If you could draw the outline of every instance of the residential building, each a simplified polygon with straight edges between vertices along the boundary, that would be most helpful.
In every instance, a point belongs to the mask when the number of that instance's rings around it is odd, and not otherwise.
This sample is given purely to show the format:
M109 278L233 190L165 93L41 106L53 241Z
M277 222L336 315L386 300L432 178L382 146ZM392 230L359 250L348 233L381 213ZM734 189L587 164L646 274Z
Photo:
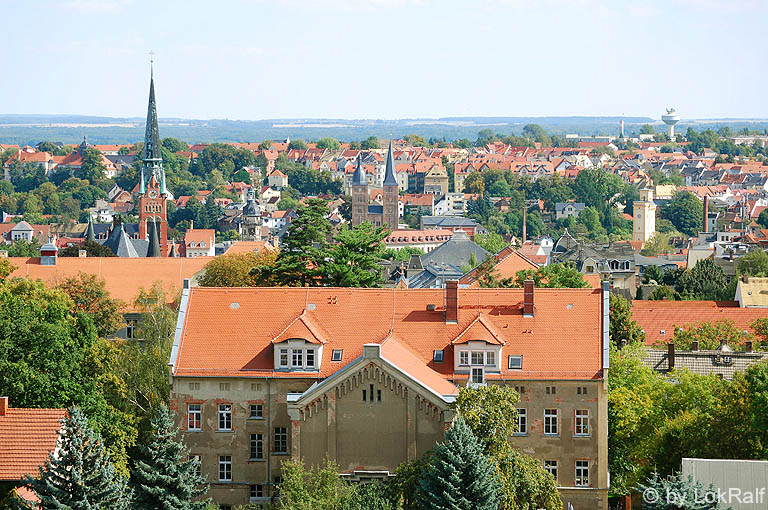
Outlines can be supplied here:
M407 247L419 249L426 253L430 252L450 239L453 235L453 231L446 229L440 229L436 230L394 230L383 240L386 248L394 249L398 251Z
M184 238L184 249L182 256L189 258L196 257L212 257L216 255L215 250L215 229L194 229L192 225L185 233Z
M494 264L493 271L494 277L500 280L503 279L515 278L518 271L525 270L536 270L539 265L511 246L508 246L494 255ZM479 287L479 267L475 267L470 271L464 274L459 281L460 286Z
M170 403L191 454L199 458L215 504L233 506L270 497L281 479L280 463L292 457L314 467L328 458L338 464L341 475L354 482L390 477L399 464L419 457L439 443L455 416L451 406L460 388L468 384L505 384L521 393L520 414L526 418L511 443L550 467L557 464L557 482L564 504L576 508L607 509L608 473L607 411L608 331L608 289L534 289L531 281L522 289L460 289L455 281L444 289L276 288L185 288L170 363L172 389Z
M768 308L768 278L762 277L753 277L743 276L738 280L735 298L741 308Z
M714 375L727 380L733 380L735 373L744 372L750 365L760 362L768 356L768 352L754 352L752 342L747 342L745 351L735 351L727 344L726 340L722 340L718 348L710 350L700 350L698 342L694 340L692 350L677 350L675 344L671 342L666 344L666 349L654 348L647 348L643 363L653 370L665 374L670 374L675 370L684 369L700 375Z

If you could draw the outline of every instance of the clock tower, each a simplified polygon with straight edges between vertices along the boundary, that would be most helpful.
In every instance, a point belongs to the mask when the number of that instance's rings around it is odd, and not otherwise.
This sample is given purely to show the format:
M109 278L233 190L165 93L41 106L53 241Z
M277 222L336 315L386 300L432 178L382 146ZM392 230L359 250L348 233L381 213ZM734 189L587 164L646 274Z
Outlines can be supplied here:
M151 75L148 109L144 145L144 152L139 193L139 237L151 241L147 256L167 256L167 194L158 125L153 77L153 71ZM153 244L159 242L159 249L153 248Z

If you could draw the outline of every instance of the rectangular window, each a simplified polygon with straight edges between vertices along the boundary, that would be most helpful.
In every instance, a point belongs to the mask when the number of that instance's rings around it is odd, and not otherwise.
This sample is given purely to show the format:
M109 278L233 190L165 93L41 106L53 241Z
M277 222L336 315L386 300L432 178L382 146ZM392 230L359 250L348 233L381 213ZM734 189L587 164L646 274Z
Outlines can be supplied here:
M575 486L589 486L589 461L585 460L576 460L575 463Z
M263 459L263 435L259 433L250 434L250 459Z
M544 463L545 470L549 473L555 478L556 482L558 481L558 462L555 460L545 460Z
M518 414L517 419L515 435L527 435L527 409L523 408L518 408L517 410Z
M495 366L496 362L495 361L495 352L490 351L485 353L486 355L486 359L485 364L488 366Z
M303 349L292 349L292 367L303 367Z
M201 408L201 404L188 404L188 422L187 429L190 431L201 431L201 415L202 413Z
M525 386L515 386L515 391L519 394L521 395L525 393Z
M508 368L511 369L522 369L522 356L518 355L510 355L508 358Z
M469 355L468 351L460 351L460 359L459 364L463 366L465 366L469 365Z
M218 429L221 431L232 431L232 404L220 404L218 414Z
M578 410L578 408L575 412L575 425L574 432L576 436L589 436L589 410Z
M558 435L558 409L545 409L544 416L544 435Z
M343 350L341 349L334 349L332 352L332 357L331 361L340 361L342 360Z
M249 409L250 413L249 414L249 418L254 419L264 418L263 417L263 404L250 404Z
M219 456L219 481L226 482L232 482L232 463L231 456L227 455L225 456Z
M309 368L314 368L315 366L315 350L313 349L307 349L306 352L306 367Z
M259 484L251 484L249 488L250 495L250 499L253 500L264 497L263 485Z
M472 351L471 354L472 365L483 365L484 363L483 354L485 353L481 352L476 352Z
M443 350L434 350L433 353L433 361L438 362L442 362L444 359L444 355Z
M554 386L547 386L546 389L546 394L552 394L552 395L556 394L556 387Z
M274 453L287 453L287 428L283 427L275 427L274 432Z
M195 461L195 474L198 476L202 476L202 457L199 455L191 455L191 459Z
M280 349L280 353L279 362L281 367L287 367L288 365L288 349L286 348L282 348Z
M230 383L220 383L220 391L229 391L230 389Z
M472 368L471 373L471 379L472 383L479 384L483 384L484 382L484 372L482 368Z
M127 320L126 321L126 338L129 339L133 339L135 338L137 322L139 322L135 319L129 319Z
M195 382L193 383L189 383L189 389L194 391L195 390L199 390L200 388L200 384L199 382Z

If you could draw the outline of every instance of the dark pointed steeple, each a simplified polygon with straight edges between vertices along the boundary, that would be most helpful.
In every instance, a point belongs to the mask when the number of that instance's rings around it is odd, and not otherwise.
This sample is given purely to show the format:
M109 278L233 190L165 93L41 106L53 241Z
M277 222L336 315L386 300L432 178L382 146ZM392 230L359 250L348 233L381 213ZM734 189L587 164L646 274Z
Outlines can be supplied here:
M86 240L89 241L95 241L95 234L92 219L89 214L89 219L87 229L85 235Z
M147 236L149 240L149 244L147 253L147 257L161 257L161 252L158 234L158 227L155 221L149 221L147 225Z
M161 193L165 193L165 178L162 159L162 151L161 140L159 134L157 112L152 68L151 72L150 87L144 145L144 154L141 175L140 194L146 193L146 180L150 180L154 176L161 186Z
M362 165L361 153L358 153L357 160L357 164L356 169L353 175L352 185L367 185L368 181L367 182L367 177Z
M395 174L395 167L393 153L393 147L391 139L390 141L386 165L385 178L384 176L383 186L397 186L398 184Z

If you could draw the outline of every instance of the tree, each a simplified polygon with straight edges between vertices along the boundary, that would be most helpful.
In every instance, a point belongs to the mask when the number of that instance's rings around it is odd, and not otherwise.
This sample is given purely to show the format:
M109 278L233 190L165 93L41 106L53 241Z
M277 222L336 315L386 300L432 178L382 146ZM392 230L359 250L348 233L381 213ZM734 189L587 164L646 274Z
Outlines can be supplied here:
M339 477L339 465L326 458L324 463L313 469L307 469L302 460L287 460L282 463L282 481L279 487L280 493L280 507L289 510L335 510L341 507L343 501L347 498L351 491L350 487Z
M63 257L79 257L80 250L85 250L87 257L114 257L116 256L112 250L107 246L105 246L95 241L87 240L77 246L77 244L66 247L59 251L58 256Z
M485 194L485 182L481 173L477 172L471 172L464 180L464 192L469 193L478 194L482 198Z
M8 250L8 257L39 257L41 245L39 241L34 237L31 242L24 239L19 239L15 240Z
M657 231L642 247L641 254L645 256L657 256L660 254L668 254L671 247L670 242L669 235L658 232Z
M658 266L654 265L650 265L645 267L643 274L643 283L647 284L652 281L657 283L661 282L663 277L663 273L662 269Z
M189 149L188 144L182 140L176 138L168 137L162 139L162 146L170 152L175 153L181 151L185 151Z
M88 424L85 414L77 407L68 409L68 415L63 419L56 455L50 454L44 466L39 467L39 476L34 478L27 475L22 482L38 496L41 508L64 510L92 508L121 510L129 508L131 492L127 487L127 480L115 474L115 470L105 449L101 437Z
M122 313L125 304L120 301L111 298L104 279L92 274L80 272L77 276L69 277L57 284L56 288L62 290L74 303L73 311L82 312L91 316L100 336L105 337L111 335L126 324Z
M224 254L213 259L205 266L203 274L198 277L198 284L202 287L253 287L258 285L256 277L250 273L254 267L270 267L274 265L278 253L274 250L265 249L257 253Z
M330 246L327 256L322 264L323 283L327 286L344 287L377 287L381 284L382 276L379 264L384 251L383 239L391 232L384 227L376 227L368 222L364 222L350 229L345 224L334 237L334 244Z
M475 235L474 242L490 253L495 255L508 246L508 244L500 234L494 233L484 234L480 233Z
M407 144L413 147L426 147L428 144L426 140L422 137L416 134L411 134L404 136L404 139Z
M714 260L710 259L704 259L698 261L693 268L685 271L680 278L678 283L680 292L685 299L710 300L732 300L735 295L729 293L726 277L722 269L715 264Z
M413 247L407 246L397 250L393 248L386 249L382 255L382 258L388 260L405 262L410 260L411 256L414 255L420 256L424 254L423 250Z
M434 461L419 484L422 508L429 510L493 510L498 509L500 485L495 472L495 465L483 452L483 445L475 436L460 415L446 434L444 441L436 446Z
M674 194L672 199L668 205L662 209L662 217L669 220L681 233L691 236L695 236L702 228L703 222L702 216L703 206L701 202L693 193L686 191L679 191Z
M92 184L105 178L106 172L106 167L103 161L103 157L100 151L92 147L87 147L82 155L82 162L80 168L73 173L75 173L75 177L89 181Z
M768 255L763 250L759 249L751 251L746 255L740 258L737 263L737 274L742 275L760 277L764 277L768 276Z
M238 182L251 183L251 177L247 170L243 169L238 170L240 171L235 172L232 178L232 182Z
M650 300L680 300L681 298L680 294L672 287L668 285L660 285L654 289L651 293L648 298Z
M380 149L380 144L378 138L374 136L371 136L361 142L361 149L365 150Z
M350 494L344 500L341 506L340 510L398 510L402 507L398 504L393 503L387 496L387 489L381 482L375 482L371 483L362 483L354 485Z
M679 472L663 478L655 471L648 479L645 484L640 484L637 490L643 493L644 504L642 508L650 510L716 510L724 508L719 502L718 494L716 489L712 484L705 490L701 482L695 482L691 476L685 477Z
M610 294L610 301L609 338L615 345L619 346L623 344L636 343L642 343L645 339L645 334L636 322L632 319L631 306L631 302L619 295L615 294Z
M338 140L334 138L326 137L317 141L317 148L321 149L338 150L340 149L340 144Z
M290 150L305 150L309 147L308 146L305 140L301 139L294 139L289 143L288 148Z
M738 328L732 320L726 319L716 321L691 323L683 327L675 327L674 335L670 341L674 343L680 349L687 350L691 349L694 341L699 342L699 348L705 350L712 350L718 348L721 341L725 341L734 349L742 348L747 341L755 341L756 337L751 333L745 332L742 328Z
M589 285L582 275L575 267L572 262L551 264L534 269L530 269L518 271L515 276L514 285L502 285L505 286L512 286L523 287L525 280L532 279L536 287L549 288L587 288Z
M757 223L763 227L764 228L768 228L768 209L763 209L765 210L761 211L757 219Z
M148 445L139 445L139 454L134 463L131 480L134 491L133 507L137 510L206 510L211 500L194 500L206 494L208 487L203 477L197 473L200 461L195 458L190 458L188 449L184 444L167 406L161 405L151 419L152 440Z

